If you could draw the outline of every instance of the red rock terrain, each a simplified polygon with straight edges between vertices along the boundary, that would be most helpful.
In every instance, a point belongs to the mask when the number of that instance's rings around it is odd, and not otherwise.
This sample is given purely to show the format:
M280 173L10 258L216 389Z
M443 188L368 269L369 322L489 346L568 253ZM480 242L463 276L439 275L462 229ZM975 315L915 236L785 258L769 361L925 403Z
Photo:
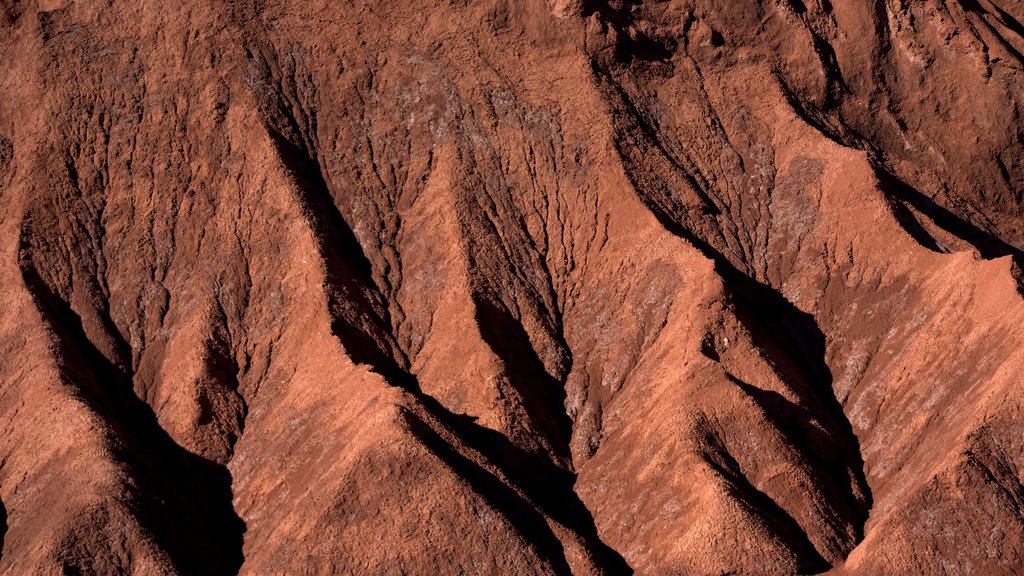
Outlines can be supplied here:
M1024 572L1024 90L1024 3L1018 0L485 0L481 2L0 0L0 574L1012 574Z

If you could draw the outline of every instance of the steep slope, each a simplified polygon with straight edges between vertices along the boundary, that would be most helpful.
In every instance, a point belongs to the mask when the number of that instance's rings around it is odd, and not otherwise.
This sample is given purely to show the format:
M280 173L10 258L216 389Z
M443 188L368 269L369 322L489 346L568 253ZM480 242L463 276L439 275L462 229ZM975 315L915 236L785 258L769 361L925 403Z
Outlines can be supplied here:
M3 294L0 328L0 573L192 574L343 573L761 574L794 573L1014 573L1024 561L1024 450L1020 438L1024 344L1021 86L1024 5L1012 1L784 0L624 2L577 0L463 3L191 2L156 4L5 0L0 5L0 239Z

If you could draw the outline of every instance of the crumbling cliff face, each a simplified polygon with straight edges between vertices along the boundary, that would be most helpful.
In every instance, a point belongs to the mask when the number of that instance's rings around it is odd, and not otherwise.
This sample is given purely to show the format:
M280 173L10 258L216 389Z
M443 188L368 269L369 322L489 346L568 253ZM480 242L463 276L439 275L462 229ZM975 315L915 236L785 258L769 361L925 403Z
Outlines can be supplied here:
M1024 279L1023 3L1017 0L550 0L459 2L0 0L0 574L276 574L280 573L491 574L1013 574L1024 565Z

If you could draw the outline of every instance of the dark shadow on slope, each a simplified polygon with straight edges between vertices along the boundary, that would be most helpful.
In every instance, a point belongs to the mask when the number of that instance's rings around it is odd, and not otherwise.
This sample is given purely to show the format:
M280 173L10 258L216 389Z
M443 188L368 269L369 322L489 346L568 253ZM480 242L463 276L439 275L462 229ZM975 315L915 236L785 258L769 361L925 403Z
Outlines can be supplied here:
M823 136L842 146L866 152L880 188L886 195L897 202L905 202L947 232L972 245L986 260L1010 255L1019 264L1024 265L1024 252L948 209L897 176L887 164L885 154L862 135L832 118L831 127L827 116L806 106L781 75L776 71L775 77L789 105L796 114ZM900 223L913 238L932 250L942 251L936 242L916 220L912 222L906 221L907 216L913 217L907 210L902 216ZM901 214L897 212L897 218L901 219Z
M857 527L857 542L863 537L863 527L871 507L871 498L858 441L832 388L832 374L825 361L825 338L813 316L798 309L777 291L738 270L723 254L679 224L641 194L641 198L656 217L669 232L686 240L715 263L717 271L736 298L737 318L747 326L757 347L765 352L784 380L806 405L820 415L819 420L833 440L822 447L820 451L803 449L805 456L818 462L822 469L836 475L825 485L834 494L837 512L848 514L845 519ZM779 419L776 424L786 434L799 437L801 431L793 429L793 423ZM846 468L855 474L856 489L864 498L858 499L845 473ZM807 560L812 566L816 559L807 556ZM802 543L795 542L797 551Z
M632 136L636 134L648 141L656 153L674 170L676 175L684 180L699 202L699 212L708 215L716 215L721 213L721 206L712 198L711 185L704 176L698 172L699 180L690 169L683 165L683 159L693 165L692 159L685 157L681 159L676 157L667 147L658 134L658 130L644 115L619 83L615 81L609 73L593 61L591 70L595 76L601 79L606 89L613 91L625 108L625 114L612 115L613 125L620 138L615 140L615 144L621 158L630 166L652 166L651 159L644 154L644 147L639 145ZM667 199L672 196L672 189L670 184L658 178L659 195ZM623 142L622 135L629 135Z
M904 231L912 237L917 243L931 251L938 253L948 253L950 249L940 244L938 240L928 232L906 204L899 198L891 195L887 195L886 200L892 211L895 218Z
M592 515L574 490L576 474L558 466L545 456L521 449L501 433L476 424L475 418L451 412L432 397L419 393L418 398L427 410L454 432L470 448L479 453L500 470L510 482L526 495L527 501L517 500L518 505L532 506L580 536L597 564L612 574L631 574L632 571L621 555L600 540ZM492 502L498 506L508 506L507 502Z
M674 40L666 38L660 42L640 31L635 25L632 9L633 6L642 4L641 0L626 0L615 3L620 6L616 7L607 0L584 0L582 14L584 18L597 14L606 25L616 30L615 59L622 64L627 64L633 61L667 61L671 59L675 47ZM661 42L670 42L667 46Z
M1012 15L993 2L989 3L996 11L1002 24L1015 33L1019 38L1024 39L1024 25Z
M874 169L882 191L909 204L916 210L924 215L945 231L971 244L986 260L1010 255L1018 262L1024 262L1024 253L990 233L986 232L938 204L932 199L914 188L874 162Z
M344 343L347 351L355 362L377 367L384 375L399 378L398 374L408 366L407 359L391 334L391 322L379 291L372 278L372 268L359 243L338 209L319 165L310 152L286 139L282 134L268 127L268 132L285 167L297 181L304 213L309 220L325 261L331 311L334 320L332 329ZM404 387L412 386L413 382L407 380L400 383Z
M131 346L114 324L109 313L109 303L103 298L100 303L101 309L97 311L96 318L100 323L104 333L110 337L109 347L105 346L106 350L102 350L114 365L125 371L132 371L133 356ZM83 183L74 158L70 155L66 155L63 160L64 168L67 173L68 181L74 190L76 197L83 197ZM91 284L90 290L97 294L103 293L98 284L93 278L89 278L85 281ZM93 182L93 186L103 186L98 182Z
M754 513L771 524L774 532L784 539L791 549L801 559L800 574L813 574L822 572L830 568L829 563L824 559L811 542L808 535L795 519L774 500L751 484L736 460L729 452L718 437L709 433L705 439L708 446L712 447L712 452L703 458L707 464L732 483L734 490L733 496L746 503Z
M128 466L137 484L131 487L131 504L141 525L151 532L154 539L170 556L181 573L203 575L237 574L243 561L242 549L245 524L236 514L232 505L231 475L226 467L191 453L177 444L160 425L150 406L135 396L131 376L108 361L86 336L79 315L41 279L30 263L22 263L23 278L48 326L56 334L63 372L80 392L82 399L108 424L114 457Z
M825 436L817 436L809 419L774 417L773 421L777 428L790 439L799 441L802 455L815 465L814 472L822 476L818 487L826 494L833 509L855 528L853 540L845 543L848 552L864 537L863 529L872 505L871 493L865 474L865 467L858 440L834 392L832 373L825 361L826 348L824 336L813 317L797 308L771 287L756 281L733 267L720 254L716 254L716 268L737 296L737 318L747 326L758 349L763 351L785 382L826 431ZM754 393L755 401L763 402L766 408L781 408L785 411L795 406L775 403L768 397ZM790 417L798 415L789 410Z
M502 472L511 484L523 493L525 499L503 481L476 463L463 456L428 424L410 413L411 431L491 504L509 518L527 540L561 573L569 573L561 543L544 520L541 512L579 535L597 564L609 574L632 574L632 570L620 555L601 541L591 514L574 490L576 474L556 464L545 455L523 450L501 433L476 424L475 418L451 412L433 397L422 392L418 380L380 348L369 353L365 351L351 357L355 360L366 363L390 383L407 391L435 418L457 436L464 445L479 453ZM348 352L353 337L357 337L356 344L364 342L361 331L336 318L334 323L335 335ZM521 391L528 400L536 390L534 384L520 380ZM560 386L548 382L546 388L561 390ZM481 332L495 329L482 326L487 319L481 319ZM526 378L521 372L509 379Z
M523 450L498 431L477 424L474 417L452 412L431 396L424 394L416 377L378 348L375 352L358 354L359 362L366 362L392 384L408 391L434 417L452 431L464 445L477 452L499 469L508 481L524 495L524 499L497 477L462 455L425 422L412 431L436 454L448 464L491 504L504 513L555 568L566 566L561 543L540 516L540 512L580 536L597 564L610 574L632 574L632 570L621 555L601 541L590 511L574 490L575 474L555 463L546 455ZM503 351L507 364L523 362L523 366L507 365L509 376L523 395L524 401L533 405L535 410L548 410L544 401L534 397L544 389L562 391L558 383L545 373L539 359L531 358L519 348L514 351L516 336L511 341L495 341L494 345ZM351 336L361 332L346 325L343 319L335 319L335 334L348 351ZM480 331L500 340L502 332L495 326L483 326L490 321L509 323L509 318L498 319L485 313L480 319ZM528 380L542 377L541 382ZM543 381L544 376L553 381Z
M985 16L992 15L979 4L977 0L959 0L962 7L968 12L973 13L976 17L975 23L983 26L991 33L1004 49L1020 63L1024 63L1024 57L999 29L992 25ZM1020 24L1011 16L1000 9L991 1L989 4L994 7L999 14L998 22L1004 26L1010 31L1020 36ZM978 40L984 42L984 40L976 30Z
M544 560L559 574L572 574L561 543L552 531L542 514L516 492L487 470L464 456L416 414L406 410L404 414L410 430L426 447L446 464L462 479L469 483L472 489L503 515L528 542L540 557Z
M451 412L434 398L422 392L417 379L379 348L371 354L362 353L359 357L392 384L409 392L435 418L453 433L467 447L480 454L507 478L511 486L461 454L428 424L411 414L412 432L467 482L496 509L502 512L559 572L569 573L561 543L543 519L541 512L580 536L596 564L611 574L631 574L632 570L620 555L601 541L591 514L574 490L576 474L556 464L547 456L522 449L501 433L476 424L475 418ZM538 392L536 384L526 381L531 377L544 378L509 365L510 379L516 379L525 399L543 408L532 396ZM336 337L348 351L351 337L362 333L337 318L334 324ZM496 338L500 332L494 327L484 327L485 323L494 319L486 315L480 319L482 332L489 332ZM520 357L523 353L507 351L506 361L533 363ZM541 387L551 390L562 390L555 382L548 382ZM521 497L511 487L517 488L526 498ZM541 366L538 373L546 374ZM498 343L499 348L510 346Z
M825 422L806 407L792 402L777 392L759 388L741 380L727 372L726 377L748 395L761 409L767 418L785 437L791 444L803 448L801 455L813 465L807 471L815 480L814 485L824 494L843 520L854 520L854 526L858 531L855 542L848 542L847 554L863 537L863 526L872 503L866 485L866 480L857 488L865 489L866 501L859 501L844 490L842 482L852 475L862 474L864 464L858 451L855 455L848 446L843 446L843 430L833 422ZM833 526L839 533L843 532L843 526Z
M572 431L572 421L564 408L566 395L564 384L548 373L533 347L523 327L504 306L474 294L477 323L483 340L502 361L505 374L509 383L518 393L522 399L525 410L532 422L552 445L557 457L567 462L571 459L569 444Z
M313 155L272 129L267 128L284 163L298 182L306 214L310 218L328 269L327 286L331 298L332 330L354 362L368 365L390 383L411 393L434 417L495 466L528 498L524 500L500 479L461 455L424 421L414 425L414 432L443 460L475 487L496 508L510 517L553 566L568 569L561 544L545 522L535 522L540 511L580 535L597 563L611 574L632 574L632 570L620 555L599 540L593 518L573 489L576 475L556 465L546 456L524 451L499 432L477 425L472 417L452 413L433 397L423 393L415 376L408 371L408 360L393 338L383 299L373 281L370 264L355 236L334 203L330 189ZM571 425L563 410L551 412L551 406L563 406L564 388L545 371L521 327L506 311L477 302L481 332L506 363L510 379L529 405L528 412L568 451L568 436Z
M829 432L815 425L818 420L817 416L805 407L792 402L777 392L759 388L741 380L727 371L726 378L746 393L764 412L767 418L795 444L811 448L812 452L808 455L813 461L817 455L826 453L833 448L834 441Z
M2 501L0 501L0 559L3 559L4 546L7 530L8 532L7 511Z

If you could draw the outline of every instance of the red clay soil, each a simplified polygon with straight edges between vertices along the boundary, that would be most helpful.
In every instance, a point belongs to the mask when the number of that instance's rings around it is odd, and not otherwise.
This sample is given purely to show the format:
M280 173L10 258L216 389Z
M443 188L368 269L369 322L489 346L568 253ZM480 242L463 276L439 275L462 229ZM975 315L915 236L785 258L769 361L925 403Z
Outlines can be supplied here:
M1024 111L1024 3L1019 0L484 0L480 2L0 0L0 574L55 574L1012 574L1024 572Z

